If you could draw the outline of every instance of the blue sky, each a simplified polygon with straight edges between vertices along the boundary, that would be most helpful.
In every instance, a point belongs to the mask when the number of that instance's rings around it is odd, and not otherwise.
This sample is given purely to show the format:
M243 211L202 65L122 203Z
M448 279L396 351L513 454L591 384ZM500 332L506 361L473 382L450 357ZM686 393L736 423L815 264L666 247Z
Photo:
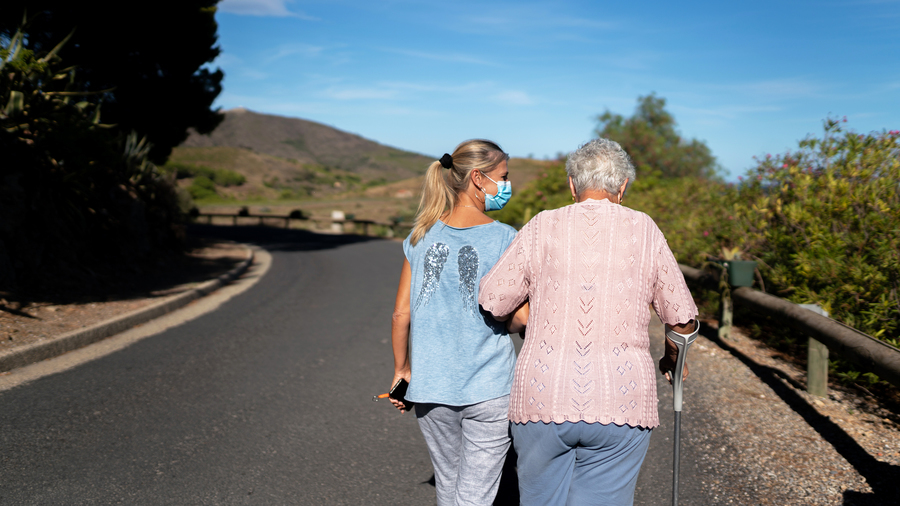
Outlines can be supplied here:
M386 0L351 1L257 0L223 0L217 14L221 55L212 65L225 71L224 89L215 105L227 109L242 106L255 111L313 120L393 146L437 157L465 139L479 137L495 140L514 156L552 157L592 138L597 116L608 109L628 117L633 113L638 96L654 92L665 99L683 137L705 140L723 167L726 179L733 180L753 165L753 156L785 152L810 134L820 135L825 117L847 117L849 127L860 132L900 129L900 0L704 2L498 1L491 2Z

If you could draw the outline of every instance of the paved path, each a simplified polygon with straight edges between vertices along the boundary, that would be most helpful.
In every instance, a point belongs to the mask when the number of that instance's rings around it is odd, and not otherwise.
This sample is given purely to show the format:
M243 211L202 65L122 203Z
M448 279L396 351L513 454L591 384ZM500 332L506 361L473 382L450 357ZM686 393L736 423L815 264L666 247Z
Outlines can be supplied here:
M433 475L426 448L412 415L401 416L385 402L372 403L371 396L386 390L392 370L388 329L402 255L399 242L244 227L218 229L233 240L259 243L273 255L271 269L257 284L210 313L99 358L0 392L0 504L307 504L408 505L434 504ZM743 489L737 474L712 478L731 481L717 488L715 498L702 482L711 478L699 465L730 442L708 439L719 432L710 406L702 404L704 386L697 385L688 389L684 418L681 493L682 505L727 504L733 496L745 504L757 504ZM659 376L661 427L653 432L651 448L639 480L636 504L651 505L668 504L671 492L671 388ZM509 472L497 503L516 504L515 473ZM662 353L662 332L658 325L650 329L655 357Z

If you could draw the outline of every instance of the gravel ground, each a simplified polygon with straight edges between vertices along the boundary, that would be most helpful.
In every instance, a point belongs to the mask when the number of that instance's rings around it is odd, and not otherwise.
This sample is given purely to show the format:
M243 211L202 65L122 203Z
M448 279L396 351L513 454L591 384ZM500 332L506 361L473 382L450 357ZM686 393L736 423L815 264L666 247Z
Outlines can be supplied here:
M832 385L827 400L814 397L805 393L805 373L794 364L779 358L779 354L735 328L730 338L721 342L715 335L716 321L705 321L705 331L690 351L691 379L686 384L685 417L702 416L706 429L686 440L700 457L691 467L702 474L703 486L716 504L805 505L900 505L900 414L887 410L871 397ZM0 300L0 352L114 317L221 274L243 259L243 250L232 243L207 243L192 251L193 262L188 262L169 273L164 288L156 278L151 289L108 300L95 297L80 301L53 302Z
M900 427L897 414L886 410L874 400L831 385L826 400L805 393L805 372L793 364L780 359L777 353L736 329L726 341L720 341L715 335L715 322L706 322L707 331L690 350L689 362L693 365L685 396L695 414L713 413L715 429L692 436L691 444L700 446L701 461L698 467L704 475L704 485L719 504L802 505L898 505L900 500ZM692 393L689 384L705 385Z

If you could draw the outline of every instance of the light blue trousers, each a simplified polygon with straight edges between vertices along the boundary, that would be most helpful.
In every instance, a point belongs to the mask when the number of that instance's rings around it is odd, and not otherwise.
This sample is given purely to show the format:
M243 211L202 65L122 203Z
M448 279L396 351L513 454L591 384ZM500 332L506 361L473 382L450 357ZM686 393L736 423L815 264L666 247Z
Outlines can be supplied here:
M508 416L509 395L468 406L454 406L417 403L414 409L431 457L435 474L437 505L442 506L472 505L491 506L497 493L503 467L510 444Z
M602 505L609 506L632 505L637 478L649 445L651 430L606 424L578 422L551 423L529 422L524 424L510 423L513 443L518 456L517 468L521 505L528 506L579 506Z

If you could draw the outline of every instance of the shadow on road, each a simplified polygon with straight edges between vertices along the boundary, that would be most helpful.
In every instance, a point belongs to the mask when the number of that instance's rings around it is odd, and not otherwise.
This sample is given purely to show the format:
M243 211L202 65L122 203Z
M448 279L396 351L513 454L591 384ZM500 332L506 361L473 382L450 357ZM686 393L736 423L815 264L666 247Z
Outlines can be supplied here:
M289 229L254 226L225 226L193 224L188 228L188 232L191 236L207 238L225 239L243 243L249 243L258 245L270 251L309 251L329 249L362 242L386 240L382 238L347 234L334 235L330 234L322 234L300 229Z
M900 495L900 467L879 461L872 456L841 428L827 417L819 413L801 396L785 383L796 389L804 388L779 370L759 364L718 337L716 330L709 327L702 327L701 334L742 362L767 385L811 427L817 432L858 472L864 477L872 489L872 494L849 490L844 493L844 505L892 506L897 504L897 500Z
M109 272L69 279L54 286L44 287L30 286L26 289L15 293L0 291L0 311L24 318L34 319L33 315L22 311L36 301L46 304L63 305L77 303L82 304L167 296L176 293L171 288L209 280L227 272L237 266L242 261L236 257L206 258L187 255L172 254L164 258L157 258L143 265L119 266L109 265ZM383 239L356 235L338 235L320 234L303 230L288 230L270 227L248 226L215 226L199 225L189 225L187 245L189 249L205 247L209 244L222 239L243 243L257 244L271 251L309 251L335 248L350 244Z

